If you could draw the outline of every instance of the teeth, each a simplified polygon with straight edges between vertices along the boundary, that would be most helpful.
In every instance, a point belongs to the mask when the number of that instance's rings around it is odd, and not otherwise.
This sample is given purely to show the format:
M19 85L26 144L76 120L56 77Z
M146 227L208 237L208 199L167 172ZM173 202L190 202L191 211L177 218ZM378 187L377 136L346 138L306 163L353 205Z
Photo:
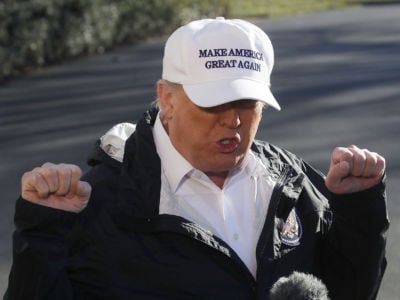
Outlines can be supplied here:
M220 141L220 143L226 145L230 143L230 139L224 139Z

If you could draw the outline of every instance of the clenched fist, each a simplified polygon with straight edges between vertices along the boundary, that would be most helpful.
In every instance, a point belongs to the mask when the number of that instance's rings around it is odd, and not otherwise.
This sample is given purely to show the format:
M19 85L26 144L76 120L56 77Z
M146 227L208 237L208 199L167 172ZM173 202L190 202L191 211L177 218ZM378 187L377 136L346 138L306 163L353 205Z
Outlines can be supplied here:
M81 173L82 175L81 169L77 166L69 164L61 164L57 165L50 163L45 163L40 167L36 168L31 171L24 174L21 181L21 196L26 200L40 205L71 212L79 213L87 206L91 192L91 186L86 182L80 181Z
M332 192L338 194L354 193L368 189L381 182L383 176L385 171L385 159L380 155L365 149L361 149L353 145L346 148L344 147L337 147L332 153L330 167L325 181L328 189Z

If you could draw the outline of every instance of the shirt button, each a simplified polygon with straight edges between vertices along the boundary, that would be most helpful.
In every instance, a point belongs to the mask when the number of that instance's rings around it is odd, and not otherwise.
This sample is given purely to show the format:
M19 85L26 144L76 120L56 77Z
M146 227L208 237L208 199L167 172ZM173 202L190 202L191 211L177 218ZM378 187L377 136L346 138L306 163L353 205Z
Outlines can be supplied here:
M234 240L238 240L239 238L239 234L235 233L233 236Z

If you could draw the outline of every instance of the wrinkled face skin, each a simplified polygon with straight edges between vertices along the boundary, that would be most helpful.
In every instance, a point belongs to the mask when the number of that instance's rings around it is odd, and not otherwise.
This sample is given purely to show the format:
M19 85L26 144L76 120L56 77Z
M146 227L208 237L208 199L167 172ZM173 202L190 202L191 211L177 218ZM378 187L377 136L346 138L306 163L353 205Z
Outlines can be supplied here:
M213 178L219 178L217 185L221 187L229 171L242 163L247 154L254 139L262 116L263 104L257 101L251 100L240 100L209 108L203 108L196 105L189 99L181 86L172 88L162 80L158 84L158 91L161 109L161 118L173 145L182 156L196 168L204 172L215 182Z

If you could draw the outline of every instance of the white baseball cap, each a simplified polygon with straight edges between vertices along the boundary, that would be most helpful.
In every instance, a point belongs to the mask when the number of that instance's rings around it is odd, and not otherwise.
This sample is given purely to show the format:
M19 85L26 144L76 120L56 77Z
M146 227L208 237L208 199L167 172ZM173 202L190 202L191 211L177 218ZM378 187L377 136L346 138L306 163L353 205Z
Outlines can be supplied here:
M164 53L162 78L171 82L181 84L192 102L201 107L211 107L242 99L259 100L280 111L280 106L274 97L270 89L270 77L274 62L274 54L272 44L265 32L255 25L243 20L233 19L226 19L219 17L215 19L205 19L194 21L177 29L169 38L166 43Z

